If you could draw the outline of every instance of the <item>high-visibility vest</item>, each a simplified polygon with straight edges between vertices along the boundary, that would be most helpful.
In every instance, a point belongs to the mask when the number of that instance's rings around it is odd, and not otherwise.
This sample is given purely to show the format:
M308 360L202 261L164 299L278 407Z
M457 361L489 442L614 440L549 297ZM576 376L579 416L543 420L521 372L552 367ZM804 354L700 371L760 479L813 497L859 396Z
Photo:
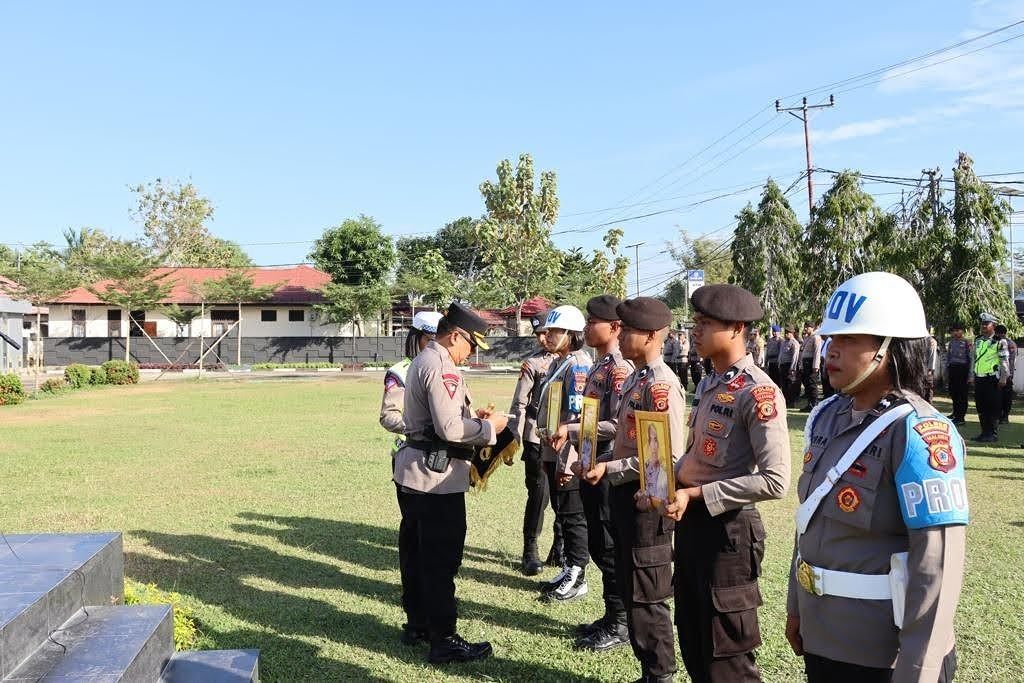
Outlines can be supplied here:
M975 358L974 373L976 377L981 377L993 375L997 373L999 365L998 348L998 340L991 338L981 338L975 341Z
M403 388L406 386L407 372L412 362L410 358L405 358L389 368L386 373L395 376L400 382ZM399 433L396 437L392 447L391 454L393 458L405 441L405 436Z

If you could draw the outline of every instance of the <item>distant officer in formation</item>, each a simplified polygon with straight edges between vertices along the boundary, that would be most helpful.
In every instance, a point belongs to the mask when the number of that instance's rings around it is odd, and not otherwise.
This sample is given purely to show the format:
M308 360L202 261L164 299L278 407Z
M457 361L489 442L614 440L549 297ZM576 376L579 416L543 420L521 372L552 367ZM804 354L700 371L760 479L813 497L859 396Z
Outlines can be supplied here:
M797 339L797 329L793 326L786 326L785 331L785 337L780 348L780 372L783 382L781 386L787 404L794 404L800 392L800 386L797 380L798 376L798 367L800 352L800 343Z
M670 330L665 341L662 351L664 363L675 372L678 374L676 363L680 360L681 347L679 340L675 331Z
M1001 398L1001 408L999 424L1008 424L1011 411L1014 394L1013 386L1015 373L1015 367L1017 355L1017 346L1015 342L1007 336L1007 328L1001 324L995 327L995 332L997 339L1005 342L1007 346L1009 374L1005 384L1002 389Z
M618 427L617 418L622 388L627 377L633 370L633 365L622 357L619 347L620 323L617 307L622 301L611 295L602 295L588 300L584 339L587 345L595 349L599 359L587 375L584 397L598 400L597 433L597 448L585 464L581 456L569 465L572 473L581 478L580 493L586 517L589 555L602 574L604 609L602 617L592 623L582 624L577 628L577 647L584 650L605 651L628 643L626 612L618 585L615 564L616 554L610 502L610 485L606 477L592 483L586 477L592 466L612 459L612 447ZM560 448L563 440L572 441L580 453L581 423L575 420L561 426L554 443L556 449Z
M549 504L549 484L542 465L540 439L537 430L537 422L541 385L554 357L544 346L546 311L532 317L530 321L539 348L528 357L522 364L511 405L509 426L518 437L523 447L522 459L525 466L524 482L527 494L523 524L523 552L520 571L527 576L535 576L541 572L543 567L538 553L537 540L542 530L545 510ZM561 536L556 519L555 538L549 557L560 554Z
M765 345L765 357L767 373L771 379L777 386L782 387L782 380L780 372L780 365L779 360L782 343L782 339L780 335L781 329L779 325L772 325L770 329L770 336Z
M585 319L581 311L573 306L558 306L549 312L545 325L546 330L545 343L547 350L554 355L542 387L539 407L538 424L543 428L542 459L548 478L550 495L562 536L564 552L564 564L552 579L542 584L540 597L547 602L564 602L585 596L588 591L585 570L589 560L586 518L580 493L580 479L571 473L570 465L577 457L575 446L566 440L556 441L557 435L547 431L549 406L548 397L554 382L562 382L561 389L562 393L559 415L555 416L558 425L577 420L581 411L586 378L593 361L584 348L583 334Z
M822 341L821 336L815 333L816 326L812 321L804 324L804 337L800 349L799 357L800 363L800 373L807 404L804 410L808 412L817 404L820 398L820 383L821 347Z
M963 576L968 505L964 477L965 445L955 426L920 397L925 381L928 334L920 298L909 283L890 273L865 273L844 282L830 298L820 332L833 338L827 361L832 381L841 393L823 403L808 417L803 470L798 483L799 501L794 558L788 590L786 636L796 654L803 656L809 683L896 681L951 681L956 667L953 624ZM996 362L987 360L986 371Z
M697 351L696 346L693 341L691 332L691 341L687 359L690 373L690 377L695 387L698 386L704 374L703 361Z
M935 381L938 369L939 358L938 343L934 336L930 334L928 338L928 354L926 364L926 374L925 393L922 394L922 398L931 403L934 397Z
M680 345L680 351L677 358L677 362L672 368L679 378L681 384L685 389L688 373L688 360L691 343L687 329L682 329L677 331Z
M1000 321L993 315L986 312L979 316L981 333L974 341L974 355L973 378L976 408L981 426L981 433L972 440L983 443L990 443L998 441L998 428L1001 406L1001 394L1009 379L1009 352L1006 340L997 339L995 335L995 325Z
M761 680L753 651L762 643L756 610L763 603L758 583L766 533L755 503L784 497L790 480L790 449L785 400L778 388L747 352L744 340L751 323L764 316L759 302L750 292L734 285L707 285L694 292L691 302L694 313L694 338L701 354L713 360L715 373L702 384L690 417L687 449L676 467L677 490L674 501L663 511L675 524L675 615L682 657L693 682L732 682Z
M964 338L964 326L960 324L953 324L949 330L952 337L947 345L946 364L946 376L953 407L952 412L949 416L955 425L959 426L965 424L965 418L968 406L968 385L973 373L973 346L970 341Z
M748 340L746 346L746 351L752 358L757 367L764 369L765 365L765 346L763 341L760 336L760 331L756 328L750 328L748 336Z
M469 487L473 446L496 444L497 435L506 428L507 418L502 414L479 409L473 416L468 388L458 366L467 360L478 347L487 349L484 339L487 323L473 310L454 302L438 324L436 336L413 360L407 370L404 412L406 440L395 456L394 481L398 487L403 526L419 544L399 548L403 585L403 606L409 618L402 637L405 642L430 640L429 661L435 663L471 661L489 656L493 652L490 643L469 643L458 635L455 578L462 559L466 530L465 492Z
M635 369L622 387L612 459L601 463L585 477L592 485L606 479L611 486L610 496L612 519L615 529L617 584L626 609L629 638L634 654L640 663L644 682L671 681L676 669L674 639L668 600L672 594L672 521L664 518L656 510L638 510L636 497L639 490L639 466L635 411L652 411L668 413L673 463L682 454L685 431L685 393L676 375L664 364L661 349L671 318L671 312L662 301L648 297L639 297L622 302L616 309L621 320L620 345L623 356L634 364Z

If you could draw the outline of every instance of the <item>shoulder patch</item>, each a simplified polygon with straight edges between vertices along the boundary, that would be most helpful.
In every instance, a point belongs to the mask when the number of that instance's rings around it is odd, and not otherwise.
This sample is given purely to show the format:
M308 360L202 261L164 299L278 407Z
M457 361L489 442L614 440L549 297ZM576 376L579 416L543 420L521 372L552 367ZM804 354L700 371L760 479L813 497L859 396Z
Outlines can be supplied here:
M529 362L522 362L521 369L519 378L522 379L528 374L530 369Z
M965 446L962 439L951 423L944 417L921 417L912 412L906 419L906 447L902 463L895 474L895 482L904 520L908 528L917 529L954 524L968 524L969 512L964 467Z
M775 418L779 415L775 404L776 396L776 388L772 385L760 385L755 387L750 391L756 403L756 414L758 419L766 422Z
M669 393L671 389L670 384L663 382L657 382L650 386L650 391L654 410L658 412L667 412L669 403Z
M452 373L446 373L442 375L442 382L450 398L454 398L456 392L460 383L460 376Z
M622 389L625 381L629 374L627 368L623 367L616 367L612 373L612 386L613 390L617 395L621 395Z
M737 391L743 388L746 384L746 375L741 374L727 384L728 391L733 392Z

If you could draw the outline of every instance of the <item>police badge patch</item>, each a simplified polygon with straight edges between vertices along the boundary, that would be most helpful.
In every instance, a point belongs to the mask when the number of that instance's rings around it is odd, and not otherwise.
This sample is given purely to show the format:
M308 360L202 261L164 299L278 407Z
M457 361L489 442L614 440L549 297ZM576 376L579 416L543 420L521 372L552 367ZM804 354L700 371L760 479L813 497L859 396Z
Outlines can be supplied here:
M715 399L719 402L723 404L729 404L734 403L736 399L733 395L726 393L717 393Z
M613 390L617 395L621 395L622 389L625 381L628 375L628 370L624 367L616 367L612 372L612 376Z
M762 385L753 388L751 394L756 402L756 414L758 419L762 421L768 421L775 418L778 414L775 404L775 386Z
M712 457L716 454L717 450L717 443L714 439L710 438L706 438L703 442L702 447L703 454L707 457Z
M670 387L668 383L659 382L652 385L650 391L654 410L660 412L664 412L668 410L668 406Z
M931 468L940 472L947 473L955 467L957 462L952 450L950 439L950 425L944 421L932 419L925 419L912 427L920 436L927 446L929 456L928 463Z
M861 502L860 495L854 487L850 486L846 486L837 493L836 498L838 507L843 511L849 513L855 512Z

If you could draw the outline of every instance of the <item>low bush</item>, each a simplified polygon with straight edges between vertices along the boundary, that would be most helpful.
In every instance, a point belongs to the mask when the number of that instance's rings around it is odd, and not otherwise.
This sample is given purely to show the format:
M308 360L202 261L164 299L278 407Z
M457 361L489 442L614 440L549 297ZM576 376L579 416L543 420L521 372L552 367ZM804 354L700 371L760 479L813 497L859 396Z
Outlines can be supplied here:
M91 372L90 380L90 384L95 385L104 385L108 384L106 369L100 366L95 366L90 368Z
M66 382L64 378L49 378L42 383L39 388L39 391L51 394L60 393L70 388L70 385Z
M183 602L182 597L179 593L161 591L154 583L142 584L126 578L124 592L124 605L158 605L169 604L173 607L174 630L174 641L176 651L190 650L194 648L198 639L198 631L194 617L194 610Z
M362 364L364 368L383 368L387 369L394 365L397 361L371 361L363 363Z
M25 398L25 392L21 381L18 375L12 373L10 374L0 374L0 405L13 405L23 402Z
M269 362L265 363L258 363L251 365L252 369L257 370L288 369L321 369L336 368L341 369L345 367L342 363L319 362L292 362L280 363Z
M107 376L108 383L116 385L133 384L137 383L139 379L139 370L138 365L126 361L116 360L111 360L102 364Z
M140 370L151 370L178 371L196 369L200 369L197 363L184 364L172 363L144 363L138 365ZM208 370L223 370L225 366L221 363L203 363L203 369Z
M91 383L92 370L88 366L81 364L72 364L67 366L64 372L64 379L70 388L75 389L81 388Z

